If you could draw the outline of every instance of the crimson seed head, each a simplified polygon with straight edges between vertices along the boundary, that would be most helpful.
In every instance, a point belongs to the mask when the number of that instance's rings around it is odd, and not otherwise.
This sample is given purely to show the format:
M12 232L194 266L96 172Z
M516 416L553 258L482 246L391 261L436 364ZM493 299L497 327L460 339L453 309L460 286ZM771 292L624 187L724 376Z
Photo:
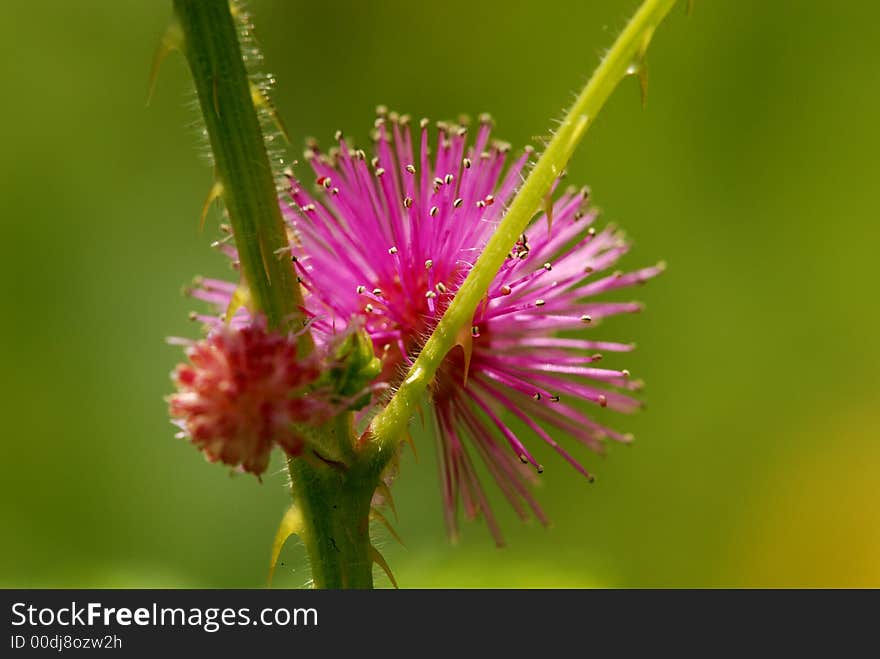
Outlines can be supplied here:
M266 470L273 444L277 443L290 455L302 451L303 440L293 427L293 423L311 423L327 417L327 407L318 396L309 396L305 388L319 376L317 362L298 358L295 342L289 337L267 332L261 321L237 328L218 325L206 339L191 344L187 351L188 363L178 364L172 376L178 391L169 397L170 416L181 429L180 437L185 437L202 450L209 461L218 461L258 475Z

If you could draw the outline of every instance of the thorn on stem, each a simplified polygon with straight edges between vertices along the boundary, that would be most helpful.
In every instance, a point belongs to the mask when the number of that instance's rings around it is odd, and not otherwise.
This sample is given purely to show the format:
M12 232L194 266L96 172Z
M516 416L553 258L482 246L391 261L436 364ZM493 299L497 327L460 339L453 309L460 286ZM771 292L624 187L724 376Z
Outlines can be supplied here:
M370 555L373 562L379 566L383 570L395 589L400 589L393 574L388 564L380 552L371 543L370 548Z
M156 49L153 59L148 84L148 93L146 103L149 106L154 93L161 65L169 54L173 51L181 51L183 46L184 39L182 30L179 23L174 19L166 29L159 44Z
M219 198L221 198L224 190L222 183L219 180L214 182L203 205L200 216L199 231L203 231L208 213L211 205Z

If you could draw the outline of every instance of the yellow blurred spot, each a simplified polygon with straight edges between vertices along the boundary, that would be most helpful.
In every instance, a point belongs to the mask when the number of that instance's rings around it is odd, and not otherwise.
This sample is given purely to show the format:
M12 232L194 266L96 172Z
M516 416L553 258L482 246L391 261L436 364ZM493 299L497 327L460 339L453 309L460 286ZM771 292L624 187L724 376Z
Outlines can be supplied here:
M780 441L800 447L797 452L780 454L777 465L770 470L764 482L752 489L752 498L745 502L747 511L730 542L730 550L736 557L743 585L782 587L880 587L880 488L878 484L878 466L880 462L880 444L877 440L877 430L880 426L880 412L867 405L863 408L829 416L823 413L806 419L804 425L792 430L794 436Z

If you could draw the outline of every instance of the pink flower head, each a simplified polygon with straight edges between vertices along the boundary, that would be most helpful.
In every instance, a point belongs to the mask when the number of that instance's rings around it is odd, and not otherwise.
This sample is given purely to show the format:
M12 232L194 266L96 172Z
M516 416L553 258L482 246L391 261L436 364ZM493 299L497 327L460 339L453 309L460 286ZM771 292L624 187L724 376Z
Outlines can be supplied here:
M585 190L566 190L535 220L515 245L476 312L471 327L437 373L431 389L445 511L449 530L456 535L459 505L468 517L484 516L498 544L502 537L477 476L474 457L480 458L518 514L546 520L527 486L543 469L508 419L518 419L520 428L548 444L587 478L593 477L550 433L562 434L599 453L606 438L628 443L632 438L604 426L581 410L583 402L628 413L640 405L627 393L639 387L626 370L598 369L599 352L629 352L631 344L586 339L580 334L608 316L640 311L639 303L604 301L599 295L645 281L660 272L662 265L626 273L610 271L630 246L612 226L598 231L591 227L596 218ZM290 176L290 204L282 200L282 210L291 230L291 253L307 293L306 301L318 342L355 320L362 322L384 364L382 378L394 387L440 318L498 224L524 176L532 149L510 159L509 145L491 140L490 119L481 118L472 144L465 126L438 123L437 139L432 145L426 119L414 137L407 118L382 112L376 123L374 156L354 148L338 133L337 146L325 155L312 145L305 154L315 174L315 193ZM197 294L204 299L224 305L228 298L215 281Z
M292 424L313 422L326 416L326 406L319 397L306 395L306 389L320 374L316 361L298 358L295 341L288 337L266 331L263 322L255 322L249 325L233 329L220 324L205 339L192 343L187 350L188 363L178 365L172 375L178 391L169 397L170 414L181 430L180 437L187 437L202 450L209 461L219 461L259 476L267 467L274 442L292 456L302 451L303 440Z

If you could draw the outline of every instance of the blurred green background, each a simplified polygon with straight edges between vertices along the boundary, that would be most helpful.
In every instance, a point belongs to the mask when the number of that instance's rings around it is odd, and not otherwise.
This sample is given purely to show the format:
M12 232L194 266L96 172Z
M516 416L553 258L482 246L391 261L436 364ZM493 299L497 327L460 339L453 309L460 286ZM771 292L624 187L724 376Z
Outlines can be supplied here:
M606 219L621 222L637 242L626 266L669 261L668 273L636 294L648 304L646 314L605 322L595 336L639 342L639 351L613 362L647 379L647 411L615 422L640 439L632 449L614 448L608 458L585 457L599 478L592 487L550 452L536 448L546 467L539 497L555 524L547 530L500 513L510 546L495 550L483 525L465 523L462 543L451 547L444 533L432 446L420 435L418 462L408 452L395 491L405 549L383 534L381 548L403 586L880 586L880 362L877 276L880 89L876 53L880 5L872 3L698 1L690 19L679 6L659 31L651 50L649 104L641 110L636 80L623 81L570 166L570 181L589 183ZM163 400L179 350L164 345L165 335L196 335L180 288L196 274L226 275L225 261L208 247L217 229L198 232L198 213L211 181L211 170L200 160L193 95L182 57L166 60L150 107L144 107L151 56L170 14L170 1L36 2L10 0L2 12L0 203L3 230L0 422L0 586L258 587L264 583L271 539L288 500L278 455L262 486L252 477L233 477L173 436ZM307 134L328 142L338 127L366 142L376 104L434 119L491 111L500 137L520 145L545 132L586 78L636 5L635 0L548 2L313 2L262 0L251 2L268 69L278 74L277 105L298 152ZM297 587L308 579L303 550L292 541L284 551L277 583Z

